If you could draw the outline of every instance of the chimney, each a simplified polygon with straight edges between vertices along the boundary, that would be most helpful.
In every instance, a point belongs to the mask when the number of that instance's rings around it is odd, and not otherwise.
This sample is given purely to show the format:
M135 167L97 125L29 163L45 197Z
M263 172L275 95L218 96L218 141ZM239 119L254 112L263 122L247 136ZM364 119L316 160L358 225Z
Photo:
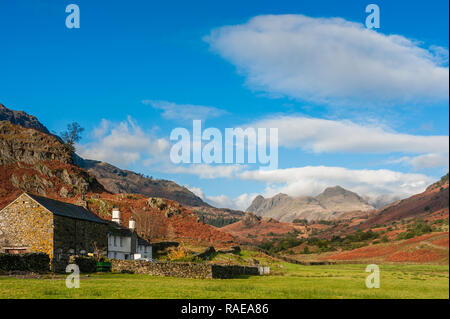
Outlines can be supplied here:
M131 217L129 220L129 228L131 231L135 231L136 229L136 221Z
M121 224L120 213L120 212L119 208L115 207L114 207L112 211L112 221L117 223L120 224Z

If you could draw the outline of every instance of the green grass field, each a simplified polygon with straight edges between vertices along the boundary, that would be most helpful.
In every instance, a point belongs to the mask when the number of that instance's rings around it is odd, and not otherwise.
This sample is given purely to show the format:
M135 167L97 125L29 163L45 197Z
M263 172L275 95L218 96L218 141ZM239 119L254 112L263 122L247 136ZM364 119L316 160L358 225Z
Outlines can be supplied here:
M0 276L0 298L193 298L351 298L449 298L449 267L436 265L380 265L381 285L379 289L369 289L365 287L365 279L368 274L365 270L365 265L352 264L342 265L312 266L304 266L285 263L272 264L273 275L221 280L215 279L187 279L131 274L93 274L89 276L81 275L80 288L67 289L65 285L65 275L59 275L53 278L49 276L37 279L27 279L5 276Z

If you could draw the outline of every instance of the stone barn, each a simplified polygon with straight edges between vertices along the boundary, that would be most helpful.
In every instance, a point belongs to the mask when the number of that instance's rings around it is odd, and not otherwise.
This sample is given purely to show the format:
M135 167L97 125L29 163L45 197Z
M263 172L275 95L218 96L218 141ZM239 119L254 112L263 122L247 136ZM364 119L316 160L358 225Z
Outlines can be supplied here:
M69 255L82 255L94 252L95 248L104 253L107 253L108 223L84 207L63 202L27 193L24 193L0 211L0 252L12 253L43 252L49 255L52 260L57 261L68 258Z

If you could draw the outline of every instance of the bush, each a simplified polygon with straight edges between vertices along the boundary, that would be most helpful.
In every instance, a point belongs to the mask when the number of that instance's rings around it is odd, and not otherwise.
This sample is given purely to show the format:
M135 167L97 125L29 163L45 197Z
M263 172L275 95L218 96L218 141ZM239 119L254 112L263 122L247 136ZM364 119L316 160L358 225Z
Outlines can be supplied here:
M96 272L97 266L97 261L94 257L78 256L71 256L69 260L69 263L77 265L82 273L91 273Z
M188 262L193 261L196 259L194 255L187 249L185 247L179 246L178 247L172 248L169 249L167 256L170 261L184 262Z
M402 233L397 236L397 240L408 239L428 233L433 231L433 229L429 224L419 221L420 222L415 222L412 226L408 226L408 230L406 232Z
M0 253L0 272L17 271L42 272L48 272L50 268L50 259L48 255L44 253L37 253L15 254L10 254Z

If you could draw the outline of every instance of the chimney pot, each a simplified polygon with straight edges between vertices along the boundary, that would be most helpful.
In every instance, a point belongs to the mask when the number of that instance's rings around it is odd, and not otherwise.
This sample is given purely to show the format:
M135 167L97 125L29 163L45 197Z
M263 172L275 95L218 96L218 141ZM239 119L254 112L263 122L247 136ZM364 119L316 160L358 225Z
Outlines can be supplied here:
M112 221L117 223L120 224L121 224L120 213L120 212L119 208L113 208L112 213Z
M129 229L133 231L137 230L136 229L136 223L134 219L132 218L130 218L129 221Z

